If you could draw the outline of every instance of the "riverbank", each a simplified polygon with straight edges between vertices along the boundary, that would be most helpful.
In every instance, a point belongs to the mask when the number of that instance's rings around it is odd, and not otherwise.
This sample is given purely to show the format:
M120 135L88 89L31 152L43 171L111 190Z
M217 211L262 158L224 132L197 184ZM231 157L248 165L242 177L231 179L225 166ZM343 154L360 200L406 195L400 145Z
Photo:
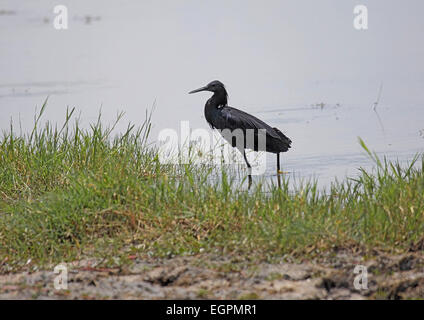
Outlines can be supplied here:
M424 230L424 159L419 155L406 166L380 159L361 142L364 149L375 163L375 169L371 171L362 170L357 178L334 183L326 192L319 190L314 182L306 182L295 190L289 189L286 177L282 176L281 188L268 185L265 192L262 183L255 183L250 190L242 187L243 181L235 179L230 173L210 166L191 163L180 165L161 164L156 149L145 143L151 127L149 116L138 130L130 124L126 133L112 137L113 127L103 127L101 118L88 129L83 129L72 123L73 110L68 110L64 126L40 123L45 104L32 131L29 135L18 135L13 131L4 134L0 141L0 271L3 283L21 283L5 280L17 273L27 272L49 278L52 266L62 263L72 263L94 259L101 268L124 270L137 261L160 261L163 266L172 265L174 261L203 261L205 255L214 259L231 261L231 272L239 273L248 265L266 269L275 265L289 267L285 263L300 264L300 270L312 263L312 275L323 263L324 269L329 267L326 259L341 252L347 253L349 261L376 261L381 257L393 257L408 258L414 247L412 273L417 275L418 283L422 283L422 245ZM422 289L405 297L423 297ZM350 262L346 268L350 281L353 275ZM208 271L199 271L199 277L207 277ZM256 293L259 298L273 297L262 293ZM383 290L385 298L392 297L387 290ZM317 298L333 298L318 293ZM377 297L378 288L369 296ZM94 272L89 277L96 279L98 273ZM338 286L331 281L324 286ZM389 258L395 265L398 258ZM221 297L234 297L227 293ZM230 288L237 285L229 282Z

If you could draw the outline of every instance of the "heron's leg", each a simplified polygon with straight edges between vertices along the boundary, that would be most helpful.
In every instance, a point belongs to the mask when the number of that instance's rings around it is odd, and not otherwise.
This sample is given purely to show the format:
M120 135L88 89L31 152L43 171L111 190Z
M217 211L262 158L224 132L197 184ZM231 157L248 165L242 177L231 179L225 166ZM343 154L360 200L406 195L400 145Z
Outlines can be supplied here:
M251 166L247 159L246 154L244 149L243 154L244 158L248 168L251 169Z
M280 171L281 173L280 168L280 153L277 153L277 177L278 187L281 188Z
M277 153L277 174L281 173L280 172L280 153Z
M248 168L249 173L248 174L248 189L250 189L252 183L251 170L251 166L247 159L246 154L244 149L243 151L243 155Z

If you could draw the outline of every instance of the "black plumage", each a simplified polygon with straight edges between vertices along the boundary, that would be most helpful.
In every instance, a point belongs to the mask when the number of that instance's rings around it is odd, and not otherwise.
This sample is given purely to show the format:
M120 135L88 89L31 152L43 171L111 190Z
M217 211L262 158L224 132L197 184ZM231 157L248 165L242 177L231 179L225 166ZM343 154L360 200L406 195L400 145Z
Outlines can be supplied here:
M212 128L221 130L221 135L234 147L238 147L243 154L248 167L251 167L245 155L245 149L251 149L255 151L265 151L277 154L277 168L280 169L279 156L279 152L286 152L291 146L292 141L277 128L272 127L256 117L238 109L228 106L228 95L224 85L219 81L213 81L206 86L192 91L189 94L206 90L214 93L212 97L206 102L204 112L206 120ZM231 132L238 129L243 133L244 141L240 148L236 143L236 137L225 136L222 131L226 129ZM266 143L265 150L259 142L260 135L265 133ZM249 129L253 131L254 141L247 141L249 136Z

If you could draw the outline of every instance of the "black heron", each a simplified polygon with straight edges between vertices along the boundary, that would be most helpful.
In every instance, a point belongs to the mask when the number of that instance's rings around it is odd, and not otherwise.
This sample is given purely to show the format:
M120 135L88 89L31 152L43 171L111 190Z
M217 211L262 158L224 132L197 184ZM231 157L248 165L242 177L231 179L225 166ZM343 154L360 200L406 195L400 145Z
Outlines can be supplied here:
M280 172L280 153L288 151L291 146L292 141L277 128L270 126L261 120L241 110L228 106L228 95L224 84L216 80L211 82L207 85L198 89L189 92L189 94L205 91L213 92L213 95L206 103L204 111L205 117L212 129L219 129L222 136L222 130L227 129L231 131L239 129L244 133L244 144L242 150L239 149L243 154L246 163L249 169L251 168L246 156L245 149L252 149L255 151L264 151L277 154L277 176ZM266 132L266 147L261 149L258 142L258 136L261 132ZM253 130L254 142L250 147L246 143L247 130ZM231 139L230 144L235 147L235 141Z

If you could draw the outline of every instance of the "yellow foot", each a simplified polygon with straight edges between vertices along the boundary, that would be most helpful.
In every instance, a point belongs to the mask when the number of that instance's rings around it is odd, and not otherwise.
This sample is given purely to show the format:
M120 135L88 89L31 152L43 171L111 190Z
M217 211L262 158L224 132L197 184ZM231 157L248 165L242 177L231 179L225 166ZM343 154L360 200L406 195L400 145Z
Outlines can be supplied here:
M279 170L278 169L277 174L287 174L290 172L286 172L284 171Z

